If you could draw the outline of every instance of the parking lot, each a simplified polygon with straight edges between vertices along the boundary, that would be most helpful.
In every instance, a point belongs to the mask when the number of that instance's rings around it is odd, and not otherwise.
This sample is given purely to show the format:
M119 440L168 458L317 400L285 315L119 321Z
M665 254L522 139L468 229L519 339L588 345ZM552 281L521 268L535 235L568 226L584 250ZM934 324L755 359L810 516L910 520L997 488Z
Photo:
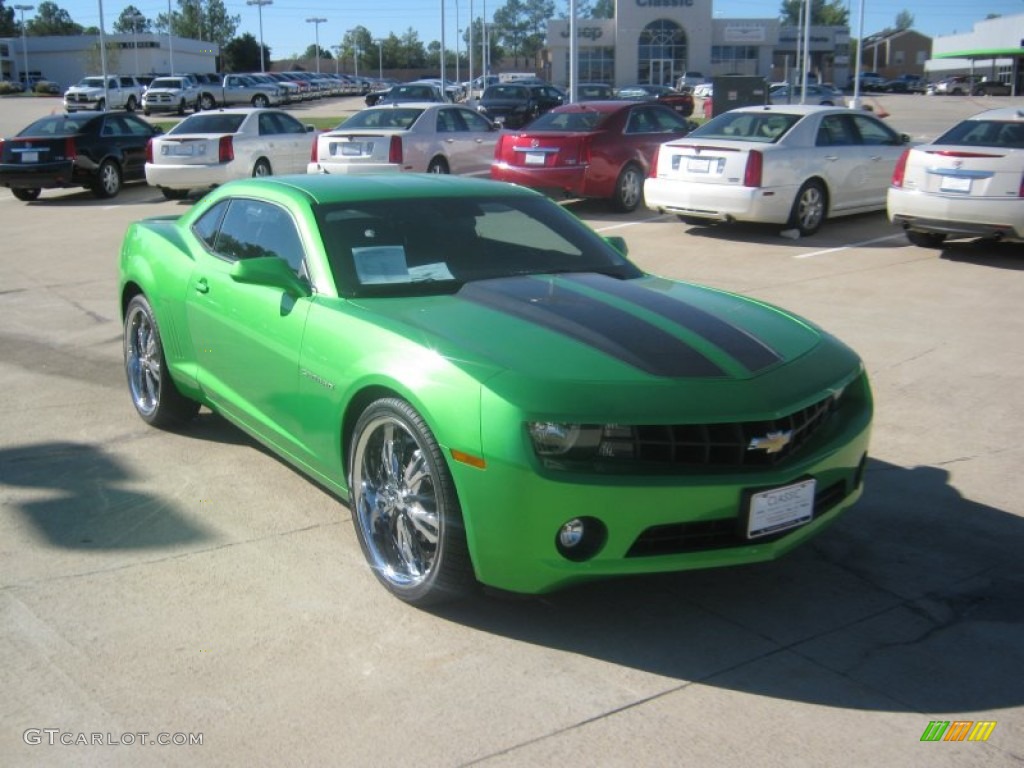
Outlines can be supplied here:
M1024 758L1024 482L1020 468L1024 459L1024 246L961 243L937 251L914 247L878 213L831 221L814 237L791 240L764 226L694 227L644 209L622 216L597 203L572 203L573 210L602 234L624 236L634 261L650 272L742 293L798 312L844 340L861 353L872 379L877 409L863 500L811 544L772 564L597 583L535 598L492 593L430 613L388 597L365 565L346 506L205 409L187 432L151 430L135 415L125 386L116 293L118 247L128 222L188 209L136 183L108 202L83 190L49 191L28 205L0 189L0 383L0 724L1 765L670 766L1019 765ZM959 118L1009 99L892 95L864 99L915 140L930 138ZM11 135L60 101L28 98L0 100L0 136ZM996 722L987 741L921 742L931 721ZM356 98L293 108L293 114L343 114L362 105Z

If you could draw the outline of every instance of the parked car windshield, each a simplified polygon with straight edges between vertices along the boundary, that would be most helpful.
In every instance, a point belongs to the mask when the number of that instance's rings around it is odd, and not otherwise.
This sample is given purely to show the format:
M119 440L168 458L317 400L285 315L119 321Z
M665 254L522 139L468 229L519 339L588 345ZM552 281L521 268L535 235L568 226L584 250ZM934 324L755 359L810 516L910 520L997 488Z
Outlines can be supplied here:
M801 119L801 115L772 112L737 112L733 111L724 113L697 128L689 134L688 138L708 138L749 141L771 143L780 139Z
M220 134L237 132L247 115L243 113L233 114L223 114L212 113L193 115L183 120L171 129L167 134Z
M1024 123L990 120L967 120L958 124L935 140L934 144L946 144L980 146L999 148L1024 149Z
M316 213L338 292L347 296L401 296L456 292L464 282L512 276L572 272L598 272L622 278L639 277L642 273L599 236L543 197L497 197L490 198L436 197L395 201L381 200L316 206Z
M104 82L102 77L85 77L77 84L82 87L99 88L104 88Z
M425 111L421 108L414 108L402 107L400 108L374 109L364 110L356 113L337 126L335 130L346 130L358 128L384 128L408 130Z
M487 88L483 95L483 100L527 100L530 96L528 89L522 86L502 85L495 85Z
M17 136L66 136L75 135L81 132L84 126L92 117L77 118L61 114L42 118L32 123L21 131Z
M150 89L157 89L161 88L172 89L181 89L185 86L180 78L157 78L151 82Z

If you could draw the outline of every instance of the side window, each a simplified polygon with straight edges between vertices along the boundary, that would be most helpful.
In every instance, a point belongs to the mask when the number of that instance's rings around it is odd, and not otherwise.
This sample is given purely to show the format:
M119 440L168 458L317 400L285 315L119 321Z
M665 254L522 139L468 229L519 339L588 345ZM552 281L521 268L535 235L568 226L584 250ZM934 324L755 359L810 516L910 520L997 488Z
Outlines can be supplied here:
M816 142L818 146L837 146L848 145L856 143L848 135L846 129L846 122L842 116L836 115L824 117L819 130Z
M656 124L655 130L662 132L671 132L684 131L688 129L686 120L681 117L673 110L666 108L662 109L660 108L649 111Z
M866 145L897 145L901 143L899 137L885 125L870 117L855 114L853 121L862 143Z
M192 228L193 234L206 245L207 249L213 250L219 225L224 214L227 209L228 203L224 201L214 206L198 219Z
M445 133L456 132L458 129L455 118L454 110L448 109L440 109L437 114L437 133Z
M126 115L121 117L121 122L125 132L135 136L152 136L153 130L147 122L130 115Z
M488 132L490 129L490 125L487 120L477 113L467 110L461 110L460 113L466 124L468 130L478 132Z
M657 126L651 118L647 109L641 108L632 109L626 128L626 133L631 134L637 134L650 133L657 130Z
M258 131L261 136L267 135L271 135L279 133L277 121L274 118L273 113L264 112L259 114L258 119Z
M297 274L302 270L304 254L300 238L293 219L285 210L276 205L260 201L237 198L230 202L216 238L214 250L217 254L231 261L248 258L275 257L285 260Z

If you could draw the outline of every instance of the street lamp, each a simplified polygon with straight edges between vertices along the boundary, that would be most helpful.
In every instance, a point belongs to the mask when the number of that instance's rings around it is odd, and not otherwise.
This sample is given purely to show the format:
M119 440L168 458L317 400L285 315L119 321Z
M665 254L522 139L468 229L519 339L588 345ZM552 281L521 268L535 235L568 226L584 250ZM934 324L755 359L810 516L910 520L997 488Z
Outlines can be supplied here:
M318 32L320 24L326 22L327 18L318 17L306 18L306 23L311 23L315 25L315 53L317 65L316 69L318 76L320 73L320 57L319 36Z
M146 17L140 13L135 13L127 17L127 20L131 21L133 34L133 45L135 52L135 73L137 77L140 73L138 51L138 23L146 19Z
M383 80L382 69L382 51L383 39L377 39L373 42L376 42L378 46L379 52L379 75L378 79L381 81Z
M340 61L343 49L343 45L338 44L330 46L331 50L335 53L336 75L340 73Z
M167 1L168 10L168 41L169 63L169 68L170 74L174 74L173 45L173 22L174 18L170 0Z
M35 5L17 4L12 6L13 9L20 11L23 48L24 73L25 85L25 90L28 91L30 82L28 66L27 39L24 18L25 11L31 11L35 9Z
M246 0L246 4L252 6L257 6L259 15L260 50L261 66L261 72L266 72L265 50L263 40L262 7L273 3L273 0Z

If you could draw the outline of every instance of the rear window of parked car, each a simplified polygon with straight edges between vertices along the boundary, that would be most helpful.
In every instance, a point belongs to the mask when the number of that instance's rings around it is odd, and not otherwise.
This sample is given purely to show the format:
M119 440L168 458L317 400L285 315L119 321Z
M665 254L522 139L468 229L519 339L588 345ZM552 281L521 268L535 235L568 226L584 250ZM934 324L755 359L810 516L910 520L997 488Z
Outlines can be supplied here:
M935 144L954 144L984 146L998 148L1024 149L1024 123L988 120L968 120L960 123L935 140Z
M184 120L170 130L167 134L199 133L203 134L212 133L233 133L237 132L245 118L246 114L211 114L207 115L195 115Z
M63 115L49 116L36 121L20 132L20 136L67 136L79 134L85 125L91 118L76 120Z
M339 125L336 129L365 128L394 128L406 130L410 128L423 113L423 108L389 108L386 109L365 110L358 112Z

